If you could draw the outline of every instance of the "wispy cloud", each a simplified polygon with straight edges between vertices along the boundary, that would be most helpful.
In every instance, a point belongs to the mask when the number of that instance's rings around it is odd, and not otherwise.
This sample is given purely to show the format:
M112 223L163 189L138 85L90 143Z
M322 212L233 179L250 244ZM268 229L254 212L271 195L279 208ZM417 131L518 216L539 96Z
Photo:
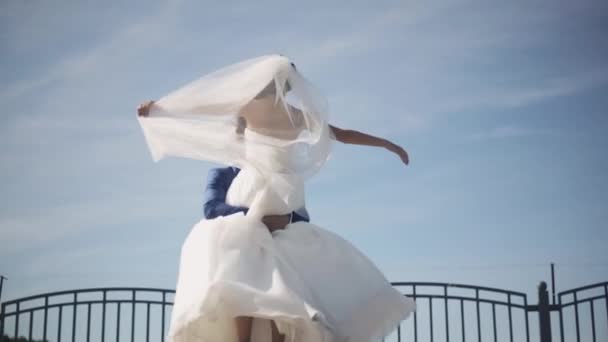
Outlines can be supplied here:
M409 3L405 5L384 7L370 12L364 21L360 20L347 27L338 27L338 31L319 37L315 37L307 42L298 42L292 49L296 57L307 64L319 67L330 64L330 60L335 62L354 54L360 54L371 53L393 38L395 33L400 34L404 28L414 25L451 6L443 3L426 4L422 6L415 3Z
M127 259L140 259L153 258L155 259L169 256L173 257L177 256L181 246L181 242L176 244L166 241L160 241L156 244L151 244L147 241L142 239L142 243L133 249L133 243L129 241L118 241L114 239L109 240L101 241L93 245L91 244L82 245L69 250L61 249L56 249L36 256L23 267L23 274L22 278L31 277L35 277L43 279L46 277L53 277L64 274L75 275L73 274L90 275L97 273L110 273L114 271L120 272L125 271L117 265L108 269L98 270L93 272L85 265L94 263L96 259L111 258L114 260ZM154 264L145 265L140 265L142 269L139 271L150 273L154 271ZM49 266L48 259L54 260L53 264ZM112 256L108 255L108 251L113 251Z
M594 70L590 70L571 75L554 77L519 85L514 84L509 87L503 87L475 88L464 94L445 98L434 109L439 112L455 112L475 109L516 108L552 99L557 97L568 96L584 91L608 84L608 68L601 68Z
M343 73L348 73L348 84L330 81L345 88L333 88L331 102L341 120L356 127L369 127L379 133L412 132L423 131L447 114L487 110L518 108L564 96L571 96L608 83L608 69L606 63L595 61L561 64L566 46L576 44L576 38L564 38L558 30L562 22L582 20L598 9L599 3L580 6L566 4L541 10L534 4L505 5L497 9L477 3L448 2L421 6L410 2L400 7L384 8L370 14L365 21L351 27L339 28L311 44L297 42L302 46L293 50L295 56L314 69L326 70L328 79L352 57L357 57ZM382 122L373 119L379 110L385 115ZM538 64L536 58L550 58L554 54L553 60ZM522 56L520 60L512 60L511 55Z
M536 136L541 135L552 134L553 132L546 130L533 129L515 125L506 125L493 128L489 130L475 133L471 134L467 136L467 140L474 142L477 142L485 140L501 139L514 138L518 138L530 136Z
M604 85L608 83L608 67L603 67L596 70L588 70L575 75L558 77L545 80L539 86L515 90L510 92L498 93L494 96L496 103L512 107L516 107L556 97L572 95L582 91Z
M48 85L63 86L65 81L85 79L104 70L111 71L112 62L119 61L138 56L151 47L158 47L175 34L174 28L179 14L177 10L179 4L175 1L168 1L154 13L145 14L126 26L119 29L87 49L65 55L58 61L42 71L34 78L18 80L0 87L0 103L8 101L23 95L29 94L35 90Z
M87 232L103 230L112 227L124 226L136 222L142 222L165 217L168 211L176 210L172 206L191 207L195 218L197 210L199 198L188 198L176 190L167 192L114 193L110 196L88 200L83 199L62 205L51 205L47 208L4 215L0 217L0 243L3 247L2 254L11 253L20 249L43 245L77 235L86 236ZM130 229L141 229L141 227L134 227ZM166 206L171 203L170 207Z

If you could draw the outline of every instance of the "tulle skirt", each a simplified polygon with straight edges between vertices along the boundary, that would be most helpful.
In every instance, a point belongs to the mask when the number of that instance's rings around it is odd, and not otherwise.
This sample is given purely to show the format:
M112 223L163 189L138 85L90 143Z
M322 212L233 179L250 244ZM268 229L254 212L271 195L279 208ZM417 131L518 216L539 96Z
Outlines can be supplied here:
M194 226L182 247L179 275L169 335L171 342L228 342L237 341L234 318L240 316L254 317L253 323L252 342L267 342L271 340L270 320L276 322L278 330L286 336L286 341L308 342L329 341L365 342L378 340L387 335L415 309L414 302L394 289L372 262L348 242L330 231L305 222L294 223L271 234L260 221L240 213L211 220L203 220Z

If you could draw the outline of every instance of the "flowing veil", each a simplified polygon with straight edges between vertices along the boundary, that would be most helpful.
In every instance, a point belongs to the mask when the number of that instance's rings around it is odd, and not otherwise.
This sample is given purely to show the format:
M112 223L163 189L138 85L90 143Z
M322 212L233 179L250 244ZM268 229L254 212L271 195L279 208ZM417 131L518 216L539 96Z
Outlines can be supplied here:
M149 116L138 118L154 161L170 156L182 157L210 161L238 167L252 166L262 171L277 171L293 173L306 178L316 173L330 155L332 137L328 123L327 102L317 89L299 73L289 59L280 55L266 55L228 66L198 79L172 92L158 100L151 109ZM259 147L270 148L289 156L289 160L278 165L273 165L252 153L247 153ZM250 131L258 134L245 134Z

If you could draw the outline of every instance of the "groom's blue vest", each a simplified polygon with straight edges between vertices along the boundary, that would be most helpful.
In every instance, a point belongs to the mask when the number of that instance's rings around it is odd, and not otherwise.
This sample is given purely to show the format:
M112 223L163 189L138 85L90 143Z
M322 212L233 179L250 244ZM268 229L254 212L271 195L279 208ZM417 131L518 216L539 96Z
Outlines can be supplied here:
M204 194L204 202L203 209L205 218L210 219L220 216L225 216L240 212L247 213L248 208L242 207L232 206L226 203L226 196L229 188L233 180L240 171L240 169L235 167L227 167L223 168L213 168L208 171L207 184ZM292 222L304 221L309 222L309 216L305 207L293 212Z

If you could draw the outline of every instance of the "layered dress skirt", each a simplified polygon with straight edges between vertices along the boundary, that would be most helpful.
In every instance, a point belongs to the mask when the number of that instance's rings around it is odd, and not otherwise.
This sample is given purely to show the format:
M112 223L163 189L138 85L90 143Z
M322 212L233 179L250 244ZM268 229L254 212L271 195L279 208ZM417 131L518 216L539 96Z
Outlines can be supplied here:
M376 341L387 335L416 308L413 300L395 290L374 264L349 242L332 232L310 223L302 222L288 224L285 229L272 232L260 221L263 215L288 213L304 206L304 188L302 180L296 176L282 173L264 174L253 168L244 168L235 178L228 191L227 202L232 205L250 207L246 215L240 213L201 221L192 228L182 247L179 274L169 336L171 342L226 342L237 341L235 318L241 316L253 317L252 342L267 342L271 340L271 320L275 322L279 331L286 336L286 341L309 342L327 341L361 342Z

